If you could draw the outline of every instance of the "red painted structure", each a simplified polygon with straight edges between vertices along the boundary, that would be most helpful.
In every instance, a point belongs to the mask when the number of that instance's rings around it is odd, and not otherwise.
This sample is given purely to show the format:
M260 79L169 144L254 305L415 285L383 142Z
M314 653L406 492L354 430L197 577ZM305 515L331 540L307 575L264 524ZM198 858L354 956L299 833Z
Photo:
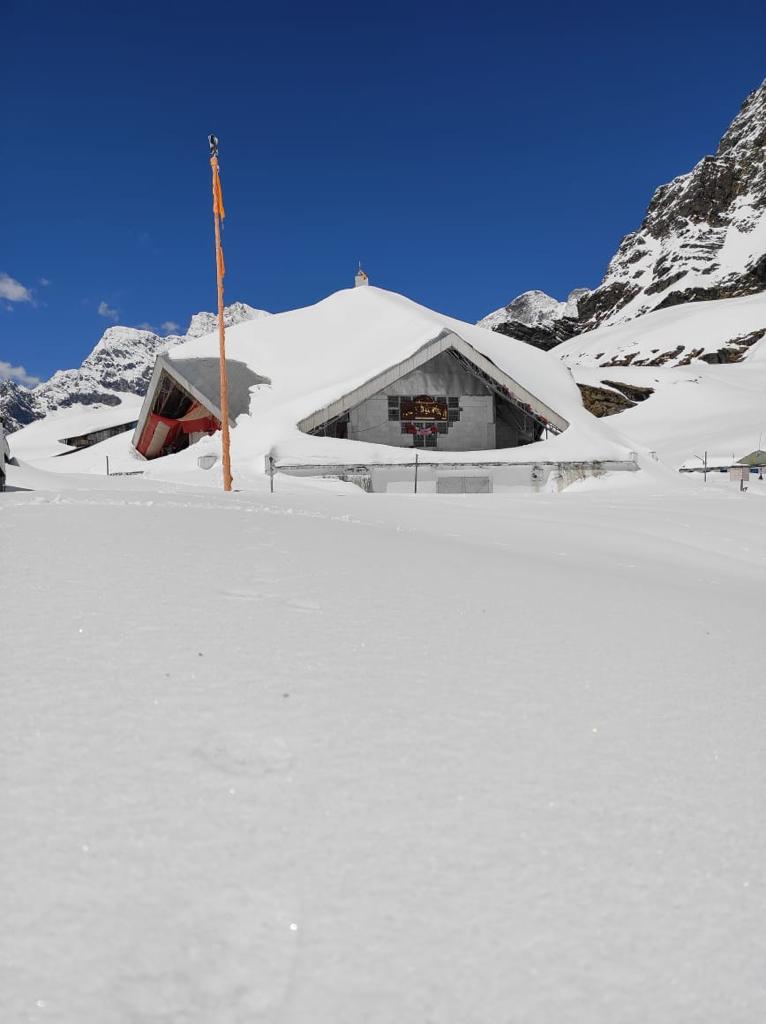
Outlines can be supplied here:
M220 429L220 421L198 402L193 402L187 412L182 416L177 418L161 415L151 412L147 418L136 447L138 452L148 459L154 458L180 450L188 446L190 434L200 433L212 434Z

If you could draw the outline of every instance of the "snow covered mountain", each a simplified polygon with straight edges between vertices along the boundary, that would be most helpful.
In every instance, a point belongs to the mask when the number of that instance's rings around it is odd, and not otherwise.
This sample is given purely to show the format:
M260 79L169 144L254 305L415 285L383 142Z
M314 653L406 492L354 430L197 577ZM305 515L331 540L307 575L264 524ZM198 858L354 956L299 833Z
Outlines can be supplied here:
M484 326L547 348L575 335L600 327L624 323L651 311L687 303L750 295L766 289L766 162L763 155L766 142L766 81L747 98L713 155L704 157L691 171L656 189L639 229L625 237L611 261L602 283L592 292L580 291L564 305L538 292L526 293L480 322ZM531 303L530 296L540 296L532 303L545 316L541 331L529 331L530 323L517 313Z
M117 404L120 393L140 394L145 390L156 355L179 341L179 336L162 337L150 331L120 326L108 328L79 368L59 371L32 391L36 407L42 416L48 411L76 404Z
M0 384L0 425L9 433L38 418L38 414L33 396L33 392L27 388L10 379L1 379Z
M570 338L580 330L578 318L578 301L591 293L588 289L578 288L571 292L566 301L561 302L541 291L534 290L523 293L509 303L479 321L478 326L494 330L544 349L548 349Z
M157 355L190 338L197 338L216 330L217 315L201 311L192 316L186 335L160 336L151 331L121 326L109 327L79 368L57 371L51 378L30 390L12 381L0 381L0 420L9 433L55 410L78 404L118 405L124 395L144 395ZM239 301L225 308L224 322L227 328L247 320L262 318L271 315Z
M756 293L766 288L766 163L763 156L766 143L766 81L748 97L718 146L715 156L706 156L688 173L659 188L655 193L639 230L624 238L599 288L581 301L578 308L580 320L594 326L624 322L646 312L693 301L729 298Z
M224 326L228 328L245 321L260 319L273 315L266 311L254 308L244 303L236 302L224 308ZM206 312L200 312L192 316L185 338L197 338L213 333L217 330L218 323L217 314Z

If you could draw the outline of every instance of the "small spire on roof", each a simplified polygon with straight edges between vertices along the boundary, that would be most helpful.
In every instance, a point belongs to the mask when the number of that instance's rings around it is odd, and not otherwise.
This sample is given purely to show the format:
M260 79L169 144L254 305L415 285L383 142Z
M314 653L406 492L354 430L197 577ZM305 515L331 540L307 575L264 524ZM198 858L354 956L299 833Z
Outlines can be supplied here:
M358 269L355 278L355 287L365 286L369 284L369 280L367 275L361 266L360 260L358 264Z

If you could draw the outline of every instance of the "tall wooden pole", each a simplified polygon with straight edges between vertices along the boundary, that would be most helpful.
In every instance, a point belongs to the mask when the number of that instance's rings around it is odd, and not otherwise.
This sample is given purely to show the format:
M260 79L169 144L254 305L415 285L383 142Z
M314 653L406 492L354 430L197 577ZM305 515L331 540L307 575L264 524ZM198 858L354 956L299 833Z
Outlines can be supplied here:
M232 479L230 453L229 405L228 396L228 379L225 349L224 298L223 280L225 272L225 267L221 242L221 221L225 216L223 204L218 161L218 139L213 134L209 138L211 155L212 181L217 283L219 347L221 428L223 483L225 492L232 491Z

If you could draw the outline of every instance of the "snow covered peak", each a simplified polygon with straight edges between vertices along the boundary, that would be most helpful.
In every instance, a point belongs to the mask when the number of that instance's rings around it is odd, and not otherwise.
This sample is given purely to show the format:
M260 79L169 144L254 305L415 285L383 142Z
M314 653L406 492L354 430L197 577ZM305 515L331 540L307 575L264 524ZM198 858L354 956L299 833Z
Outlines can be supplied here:
M142 394L146 389L155 357L179 338L164 338L151 331L121 326L108 328L78 369L58 371L48 380L33 390L33 398L40 415L44 415L54 409L65 408L75 404L94 404L117 405L122 394Z
M478 326L490 327L504 320L517 320L522 323L532 326L549 323L552 319L562 315L566 304L558 301L544 292L537 290L532 290L523 293L510 302L507 306L501 308L479 322Z
M535 290L526 292L515 299L505 308L510 319L514 319L531 326L548 326L556 319L563 316L577 316L577 301L580 296L588 293L588 289L581 288L573 290L563 303L541 291Z
M756 147L766 147L766 79L760 87L748 96L731 125L722 138L716 156L733 155L746 150L751 151Z
M103 335L86 358L85 362L97 361L107 351L129 348L143 347L149 339L158 337L153 331L117 325L106 329Z
M228 328L245 321L263 318L271 315L268 311L257 309L241 302L236 302L224 308L224 326ZM193 315L186 333L186 338L194 338L201 337L216 331L218 326L217 314L206 312L200 312Z
M478 322L478 326L493 330L531 343L542 348L549 348L572 336L576 328L578 301L589 293L589 289L579 288L572 291L565 301L560 301L539 290L527 291L512 300L507 306L500 308ZM571 321L571 330L567 325L566 321Z
M132 390L132 385L140 381L143 377L147 359L153 360L157 353L170 346L179 339L174 336L164 338L151 331L128 327L116 326L107 329L95 347L82 363L81 371L90 370L100 375L101 383L118 391Z

